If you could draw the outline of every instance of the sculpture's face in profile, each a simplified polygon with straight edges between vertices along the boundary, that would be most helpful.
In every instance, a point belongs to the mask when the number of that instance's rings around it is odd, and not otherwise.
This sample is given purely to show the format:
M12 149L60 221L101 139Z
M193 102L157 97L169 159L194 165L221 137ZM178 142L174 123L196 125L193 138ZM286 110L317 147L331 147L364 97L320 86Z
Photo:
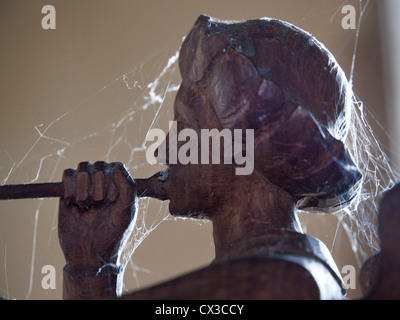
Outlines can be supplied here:
M235 164L203 164L199 158L198 164L171 164L169 177L171 189L170 210L172 214L183 215L208 214L229 200L229 190L238 186L243 179L250 179L255 175L261 176L288 192L297 200L303 199L301 206L331 207L351 199L350 191L358 181L360 176L342 142L331 135L327 127L341 127L337 138L345 136L348 126L346 114L348 108L346 87L339 81L345 80L341 70L327 50L306 32L277 20L255 20L239 24L216 23L208 17L200 16L182 45L179 62L182 79L182 83L176 97L174 107L178 133L190 127L201 137L201 129L236 130L254 129L254 172L247 176L235 175ZM203 151L198 144L198 155ZM244 138L242 151L247 144ZM178 142L178 149L185 142ZM331 199L342 199L335 202Z

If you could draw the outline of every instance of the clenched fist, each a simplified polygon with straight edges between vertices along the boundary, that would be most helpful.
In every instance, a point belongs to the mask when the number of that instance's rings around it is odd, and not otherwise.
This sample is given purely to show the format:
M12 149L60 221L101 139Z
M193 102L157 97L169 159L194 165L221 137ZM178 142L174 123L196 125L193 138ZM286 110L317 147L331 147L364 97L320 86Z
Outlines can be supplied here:
M118 253L123 243L123 239L132 222L135 215L136 199L136 188L135 183L121 163L115 163L97 162L93 164L86 162L81 162L76 170L68 169L63 173L64 195L60 200L58 229L60 244L66 259L66 266L70 272L95 272L105 266L112 266L117 267Z

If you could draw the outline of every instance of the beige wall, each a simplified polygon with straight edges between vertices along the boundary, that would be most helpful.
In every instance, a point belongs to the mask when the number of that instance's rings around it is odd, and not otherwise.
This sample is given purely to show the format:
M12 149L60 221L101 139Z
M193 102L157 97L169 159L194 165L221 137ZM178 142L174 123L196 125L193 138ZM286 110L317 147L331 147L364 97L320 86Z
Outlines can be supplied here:
M0 5L0 82L0 182L14 183L60 181L63 170L85 160L94 161L99 160L120 161L125 163L133 177L149 176L157 170L145 164L143 153L132 156L132 146L140 146L158 106L153 104L145 111L140 109L147 86L161 71L169 57L173 55L199 14L203 13L223 19L247 19L267 16L286 20L312 33L331 50L347 74L350 70L355 32L341 28L343 0L316 1L273 0L223 1L209 0L197 1L157 0L135 1L73 0L69 1L1 0ZM57 199L7 201L0 202L0 295L18 299L56 299L61 298L63 257L58 245L57 230ZM130 265L126 272L126 287L130 291L138 285L145 286L209 263L213 258L213 250L211 225L197 222L166 220L143 242L132 258L138 269L136 280ZM354 84L356 93L385 127L385 106L382 87L376 1L371 1L363 19L357 54ZM334 217L306 216L307 231L323 240L331 248L337 225ZM350 264L357 266L344 232L340 228L332 252L339 266ZM41 25L41 7L51 3L56 9L56 30L42 30ZM57 267L56 290L43 290L41 268L45 265ZM172 99L167 99L161 110L156 125L165 126L172 118ZM159 206L157 202L149 208L149 216L158 216ZM171 74L171 84L179 84L179 73ZM120 127L116 126L129 112L133 112ZM359 289L349 291L350 298L359 295ZM359 1L346 1L358 8ZM124 73L130 87L129 91L123 79ZM163 85L168 84L168 77L163 77ZM377 134L385 142L385 135ZM118 137L125 138L119 144ZM37 253L32 257L33 247ZM39 131L44 135L39 140Z

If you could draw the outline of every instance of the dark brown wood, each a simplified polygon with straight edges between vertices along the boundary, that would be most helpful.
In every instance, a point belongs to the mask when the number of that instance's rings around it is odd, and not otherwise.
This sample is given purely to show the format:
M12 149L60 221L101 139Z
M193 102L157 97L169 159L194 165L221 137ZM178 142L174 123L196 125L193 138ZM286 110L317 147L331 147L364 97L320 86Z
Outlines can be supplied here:
M111 298L116 296L116 290L119 271L118 260L119 249L123 242L125 232L129 227L133 220L135 213L136 186L133 179L129 175L121 163L113 163L97 162L93 164L87 162L79 163L77 170L65 170L63 175L64 195L60 200L58 226L59 241L66 260L66 265L64 269L64 290L63 295L65 299L78 299Z
M81 162L76 170L64 170L59 212L59 239L66 261L64 278L64 299L78 299L117 298L121 269L117 259L126 234L134 220L136 196L149 196L169 201L171 215L212 220L216 259L208 266L154 287L125 295L122 299L340 299L344 297L340 274L327 248L318 240L302 233L296 212L298 208L316 208L329 211L350 201L360 177L341 139L347 132L348 93L344 74L329 52L311 35L287 23L272 19L253 20L242 23L217 22L206 16L200 16L182 45L179 61L182 83L175 99L174 110L179 131L188 128L200 133L202 129L253 129L255 134L254 153L254 171L248 175L235 175L235 164L193 164L169 163L167 138L167 171L135 183L121 163ZM400 195L397 188L383 200L380 214L382 249L379 265L379 282L366 298L398 298L400 257L397 249L399 221Z
M366 294L366 299L372 299L376 300L387 299L400 299L400 252L399 248L400 238L400 184L398 184L386 193L381 202L379 213L379 234L381 251L372 258L368 259L364 268L370 271L370 292Z
M37 198L41 198L64 197L64 186L62 182L50 182L48 183L36 183L12 185L0 185L0 200L32 199ZM160 185L162 182L160 172L147 179L134 179L137 189L137 197L153 197L162 200L166 200L166 195L164 189ZM94 197L96 200L96 196L100 196L94 193ZM99 185L94 181L95 186ZM104 192L99 190L98 190L98 192Z
M378 269L379 265L379 260L380 254L378 251L378 253L371 256L364 262L361 269L360 268L359 280L362 292L364 296L368 295L372 290L374 287L377 280Z
M24 199L29 198L38 198L55 197L59 197L63 196L64 192L64 188L62 182L54 183L43 183L31 184L9 185L0 185L0 200Z
M178 278L145 290L130 294L121 297L121 299L161 299L166 300L171 299L212 300L216 299L221 300L239 299L244 300L278 299L282 300L297 299L320 299L319 287L309 272L300 265L281 259L259 258L249 258L241 260L237 260L222 264L214 264L207 268L201 269ZM290 285L296 283L296 285Z
M167 140L168 177L150 188L146 195L170 200L169 208L172 215L212 220L216 257L212 265L159 286L124 296L128 299L153 298L255 298L339 299L343 297L340 275L329 252L321 242L302 233L296 213L296 207L319 207L327 210L347 202L360 176L342 142L330 135L327 127L343 120L346 113L346 86L342 86L341 70L329 53L318 41L300 29L278 20L255 20L237 24L218 23L205 16L200 16L182 45L179 61L182 83L176 97L174 107L178 131L188 127L200 134L201 129L255 129L255 170L249 175L235 175L235 165L217 164L170 164L168 156L170 147ZM132 208L132 201L120 199L128 188L133 195L134 189L128 176L98 165L80 164L78 169L64 172L65 197L60 199L59 233L69 272L65 278L66 298L104 298L111 297L103 285L94 286L93 272L105 263L115 265L119 241L130 220L126 218ZM109 216L125 216L121 223L111 223ZM100 173L97 180L90 177L98 170L103 172L105 183ZM347 123L343 123L341 135L345 136ZM99 194L97 201L93 201L91 194ZM87 281L81 279L87 270ZM104 277L113 278L109 271Z
M230 245L224 252L219 253L209 267L203 268L155 287L143 290L123 296L122 299L338 299L343 297L344 291L340 285L339 274L332 260L327 259L326 248L319 240L300 233L281 230L274 230L256 238L250 234L244 239Z
M309 34L290 24L274 19L252 20L241 23L229 23L217 22L206 16L200 16L182 45L179 62L182 78L182 83L175 100L175 119L178 123L178 128L190 128L199 131L205 128L255 130L255 164L258 172L271 182L286 190L298 200L303 208L312 207L324 208L328 211L351 200L355 186L361 177L343 144L338 138L347 133L351 93L348 89L344 73L324 46ZM327 129L340 128L334 138Z

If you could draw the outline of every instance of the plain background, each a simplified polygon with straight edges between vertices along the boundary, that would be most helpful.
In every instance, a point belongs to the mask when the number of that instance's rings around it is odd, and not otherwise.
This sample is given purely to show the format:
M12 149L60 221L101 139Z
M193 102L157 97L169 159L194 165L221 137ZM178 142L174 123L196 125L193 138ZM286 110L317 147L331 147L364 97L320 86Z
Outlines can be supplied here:
M354 50L355 30L344 30L341 26L342 14L341 9L344 4L353 4L359 13L359 1L325 0L246 0L161 1L95 0L44 1L36 0L1 0L0 8L0 183L14 183L60 181L63 170L70 167L75 168L80 161L110 160L124 162L133 177L147 177L158 170L146 164L143 155L133 154L132 149L140 144L158 109L158 104L150 104L146 111L140 107L146 102L143 98L149 91L147 84L152 83L178 48L198 16L203 13L222 19L242 20L267 16L288 21L310 32L332 52L349 77ZM62 269L64 261L57 239L57 199L2 201L0 205L0 295L16 299L60 299L62 295ZM166 219L152 232L135 252L125 274L125 286L128 291L153 284L208 264L214 257L211 224L205 222ZM387 111L384 97L378 1L370 1L362 21L355 63L354 90L376 119L370 119L386 151L389 144L383 129L387 126ZM359 266L352 253L351 246L343 229L338 227L335 216L303 216L308 233L321 239L330 248L339 268L345 265L354 265L358 271ZM56 30L42 30L42 6L52 4L56 10ZM43 275L41 270L46 264L56 267L56 289L44 290L41 285ZM172 119L172 99L166 99L157 120L161 127ZM162 90L179 84L179 72L175 70L162 78ZM148 211L150 217L165 217L166 204L151 203ZM357 283L357 289L348 291L349 297L357 297L361 294Z

